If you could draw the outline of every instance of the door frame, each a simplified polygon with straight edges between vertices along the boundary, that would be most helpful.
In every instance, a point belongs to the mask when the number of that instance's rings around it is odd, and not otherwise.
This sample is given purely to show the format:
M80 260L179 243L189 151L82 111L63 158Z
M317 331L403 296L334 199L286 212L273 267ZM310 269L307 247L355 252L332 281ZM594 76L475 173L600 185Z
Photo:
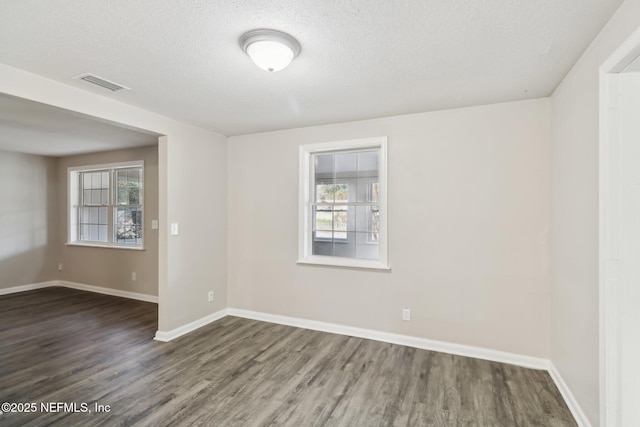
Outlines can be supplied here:
M615 426L619 424L620 406L620 318L619 314L620 284L619 276L620 268L622 231L619 227L621 218L621 186L619 156L620 139L618 129L618 74L636 58L640 55L640 27L623 43L614 52L599 68L599 209L599 331L600 371L600 426Z

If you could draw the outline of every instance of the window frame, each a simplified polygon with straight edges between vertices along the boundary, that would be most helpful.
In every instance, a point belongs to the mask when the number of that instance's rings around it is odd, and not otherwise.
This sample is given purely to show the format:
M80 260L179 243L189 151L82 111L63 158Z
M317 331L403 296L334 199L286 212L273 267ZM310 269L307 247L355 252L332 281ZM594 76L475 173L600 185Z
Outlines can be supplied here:
M131 161L103 164L77 166L69 167L67 171L67 240L66 245L77 246L133 250L144 250L145 238L146 234L144 228L145 209L144 205L145 187L144 181L145 169L143 160ZM108 221L107 232L108 242L80 240L79 219L79 208L83 206L80 191L80 178L82 173L98 172L105 171L109 173L109 204L103 206L108 208L107 217ZM116 198L115 171L121 169L128 169L141 167L140 181L142 185L142 193L140 199L140 205L142 213L141 223L142 227L142 244L127 244L115 242L116 214L118 206Z
M386 271L391 269L389 262L388 227L388 213L387 137L378 137L303 145L299 146L299 195L298 206L299 210L298 227L298 264L303 264ZM379 150L378 176L379 180L379 204L380 228L378 241L369 244L379 244L379 259L375 260L319 255L312 255L313 235L313 212L312 208L315 189L311 187L315 186L314 171L314 166L311 161L313 155L339 152L360 151L366 149L372 149Z

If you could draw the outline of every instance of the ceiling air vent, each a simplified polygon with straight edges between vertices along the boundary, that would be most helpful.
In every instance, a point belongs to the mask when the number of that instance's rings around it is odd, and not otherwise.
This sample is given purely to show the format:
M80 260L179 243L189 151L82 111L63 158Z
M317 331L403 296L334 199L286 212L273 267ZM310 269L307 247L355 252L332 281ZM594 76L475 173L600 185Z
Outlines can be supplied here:
M92 74L83 74L76 77L75 78L100 86L107 89L111 91L130 90L130 88L105 79Z

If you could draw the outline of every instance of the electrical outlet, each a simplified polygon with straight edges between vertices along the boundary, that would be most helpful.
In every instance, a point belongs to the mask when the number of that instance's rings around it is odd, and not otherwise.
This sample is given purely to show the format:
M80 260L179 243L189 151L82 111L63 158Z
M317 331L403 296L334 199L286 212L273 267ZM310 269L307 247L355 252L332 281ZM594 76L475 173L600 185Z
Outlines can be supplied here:
M63 270L63 266L61 262L58 264L58 271L62 271Z
M214 291L209 291L208 294L208 302L212 302L214 299Z
M411 310L408 308L403 308L402 311L402 320L407 321L409 321L411 318Z
M137 277L137 276L136 272L132 272L131 275L131 279L132 281L136 281Z

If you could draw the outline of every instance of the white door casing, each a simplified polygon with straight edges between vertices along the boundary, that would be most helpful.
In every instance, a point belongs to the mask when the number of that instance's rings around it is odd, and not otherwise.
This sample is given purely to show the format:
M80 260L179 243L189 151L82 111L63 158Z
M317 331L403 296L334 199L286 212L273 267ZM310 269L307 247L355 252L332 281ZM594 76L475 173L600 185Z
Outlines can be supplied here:
M640 370L637 362L640 358L640 256L640 73L623 73L624 69L640 54L640 30L638 30L600 68L600 230L599 266L600 300L600 364L601 426L631 426L640 425Z

